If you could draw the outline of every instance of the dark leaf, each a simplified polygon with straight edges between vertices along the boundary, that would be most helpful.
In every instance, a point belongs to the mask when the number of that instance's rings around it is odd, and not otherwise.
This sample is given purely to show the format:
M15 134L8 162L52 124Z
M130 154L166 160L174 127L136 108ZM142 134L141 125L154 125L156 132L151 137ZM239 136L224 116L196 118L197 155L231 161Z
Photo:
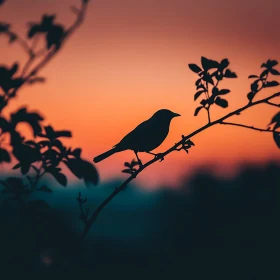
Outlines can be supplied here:
M14 128L18 123L23 122L25 122L29 124L32 128L33 129L34 137L40 134L42 130L40 123L43 119L44 118L37 113L29 113L26 108L22 108L17 111L17 112L12 114L11 117L11 123L13 126Z
M204 92L206 91L204 90L196 92L194 96L194 100L195 100Z
M126 173L131 174L131 172L132 174L131 169L125 169L121 171L124 173Z
M7 150L6 150L2 148L0 148L0 163L3 162L10 162L11 160L10 156Z
M213 87L212 89L212 93L215 97L216 96L219 94L219 91L217 87Z
M197 107L195 111L194 116L197 116L199 112L203 107L204 106L201 106Z
M46 36L47 44L47 48L49 49L54 46L57 50L59 48L62 42L63 38L65 34L64 29L62 26L58 25L53 25L48 31Z
M277 86L280 84L276 81L267 81L263 86L264 88Z
M280 112L279 112L274 116L269 124L278 123L280 124Z
M50 147L50 143L52 142L45 140L39 142L38 143L42 148L47 146Z
M41 186L39 189L38 187L38 191L43 191L44 192L51 193L52 191L52 189L51 189L45 185Z
M205 106L208 102L204 99L199 103L203 106Z
M280 75L280 72L278 70L274 69L270 69L270 73L274 75Z
M4 4L5 2L5 0L0 0L0 6Z
M14 170L17 169L21 167L21 164L20 163L16 164L12 169Z
M68 158L67 160L63 161L65 164L69 169L77 178L82 179L83 177L83 171L82 169L83 167L80 160L75 158Z
M231 71L230 69L226 69L224 76L224 77L229 78L237 78L237 77L236 73Z
M256 75L249 75L248 79L249 78L260 78Z
M66 148L65 148L60 140L56 139L52 141L51 144L53 146L57 148L63 153L64 153Z
M71 131L55 131L54 136L55 138L64 137L70 137L68 138L72 137Z
M227 108L228 107L228 103L227 100L223 99L218 96L215 100L215 104L216 104L221 107L223 108Z
M280 133L278 132L273 132L273 138L278 148L280 149Z
M46 171L51 174L52 174L55 179L56 179L58 183L65 187L66 185L67 187L67 178L63 173L59 172L57 172L53 170L54 171L49 172L51 171Z
M81 164L83 172L83 178L85 182L86 185L89 186L89 184L97 185L99 180L99 176L97 170L94 165L89 162L85 160L80 159Z
M261 74L260 77L261 79L265 77L268 73L269 72L266 68Z
M0 22L0 34L3 33L8 32L10 27L10 24L8 24L4 22Z
M220 67L224 69L229 66L229 62L228 59L223 59L220 64L222 66Z
M128 162L126 162L125 161L124 166L129 167L132 165Z
M5 119L6 118L0 117L0 127L2 131L2 133L4 133L8 131L9 131L10 127L10 126L9 122Z
M220 92L217 94L221 95L224 95L229 93L231 91L228 89L223 89L218 91Z
M212 80L211 74L210 76L207 72L202 78L203 80L213 85L214 85L213 78Z
M24 176L25 175L29 172L30 166L31 165L27 163L23 163L21 166L21 172Z
M256 94L256 92L249 92L247 95L248 100L251 101L252 101L254 97Z
M195 83L196 87L197 86L201 83L201 79L202 78L198 79Z
M18 63L14 63L9 71L9 73L11 77L18 71L19 65Z
M254 81L251 85L251 91L256 93L258 90L258 86L259 80Z
M213 68L217 68L221 65L218 62L210 59L206 59L208 58L202 56L201 59L201 63L204 70L206 71Z
M83 151L79 148L77 148L72 151L72 155L73 155L78 158L81 156L81 151Z
M270 69L278 64L279 63L275 60L271 60L269 59L266 64L269 69L270 67Z
M191 70L196 73L198 73L202 71L202 70L198 65L194 64L190 64L188 65Z

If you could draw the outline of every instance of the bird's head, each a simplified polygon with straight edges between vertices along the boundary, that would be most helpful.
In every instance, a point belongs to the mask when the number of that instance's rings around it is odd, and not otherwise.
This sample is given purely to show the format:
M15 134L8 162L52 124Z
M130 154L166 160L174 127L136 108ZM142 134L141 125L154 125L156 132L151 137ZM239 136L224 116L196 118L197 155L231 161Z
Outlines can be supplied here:
M161 120L167 120L171 121L174 117L182 116L181 115L173 112L167 109L162 109L158 111L153 115L152 119L153 118Z

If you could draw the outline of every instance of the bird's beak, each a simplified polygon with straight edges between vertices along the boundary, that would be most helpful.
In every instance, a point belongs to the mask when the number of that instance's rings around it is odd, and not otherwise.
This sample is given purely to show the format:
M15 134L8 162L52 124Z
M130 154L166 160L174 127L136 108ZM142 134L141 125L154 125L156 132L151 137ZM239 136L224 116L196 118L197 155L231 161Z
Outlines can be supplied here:
M174 113L174 117L182 116L180 114Z

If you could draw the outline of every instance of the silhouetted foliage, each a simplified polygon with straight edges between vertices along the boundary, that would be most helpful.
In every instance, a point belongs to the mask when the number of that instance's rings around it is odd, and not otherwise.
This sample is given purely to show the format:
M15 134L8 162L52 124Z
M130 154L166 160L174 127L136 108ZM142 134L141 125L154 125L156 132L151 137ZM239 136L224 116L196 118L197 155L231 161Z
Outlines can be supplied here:
M67 167L78 179L82 179L87 186L98 184L98 173L93 164L82 158L82 152L81 148L66 147L63 143L62 138L68 138L72 137L71 131L65 130L56 131L51 125L46 126L40 112L31 111L25 106L9 114L3 115L3 111L7 108L12 98L16 96L23 85L32 85L45 82L46 78L38 75L41 70L53 57L61 48L66 39L72 34L81 23L85 14L88 1L81 1L81 7L77 9L75 22L68 28L55 22L56 15L43 15L40 22L33 22L28 24L27 40L21 37L13 31L11 23L0 22L0 35L6 35L10 43L18 43L22 48L28 57L26 63L15 62L11 65L0 65L0 164L9 163L15 158L17 162L12 169L16 170L19 169L22 175L17 177L9 177L0 181L2 192L10 200L16 200L20 208L47 206L47 203L42 200L34 200L30 201L30 195L35 192L52 193L52 188L40 181L42 177L48 174L52 176L60 185L66 187L68 182L67 176L63 172L63 165ZM27 140L22 134L19 128L21 123L27 123L31 129L33 137ZM45 47L38 49L38 42L42 36L45 41ZM1 6L5 1L0 1Z

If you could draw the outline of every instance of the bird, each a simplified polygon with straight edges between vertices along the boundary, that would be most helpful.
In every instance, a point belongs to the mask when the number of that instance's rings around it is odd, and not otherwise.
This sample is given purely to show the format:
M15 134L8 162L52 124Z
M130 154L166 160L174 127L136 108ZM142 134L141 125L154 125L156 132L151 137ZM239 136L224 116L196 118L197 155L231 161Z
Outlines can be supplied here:
M172 119L181 115L173 112L167 109L161 109L156 112L147 120L138 125L138 126L124 137L119 143L115 145L109 150L97 156L93 160L93 162L97 163L107 158L116 153L127 150L132 150L135 154L137 158L139 165L143 164L138 156L138 152L145 152L156 156L158 155L151 152L151 151L158 147L165 139L169 132L169 127Z

